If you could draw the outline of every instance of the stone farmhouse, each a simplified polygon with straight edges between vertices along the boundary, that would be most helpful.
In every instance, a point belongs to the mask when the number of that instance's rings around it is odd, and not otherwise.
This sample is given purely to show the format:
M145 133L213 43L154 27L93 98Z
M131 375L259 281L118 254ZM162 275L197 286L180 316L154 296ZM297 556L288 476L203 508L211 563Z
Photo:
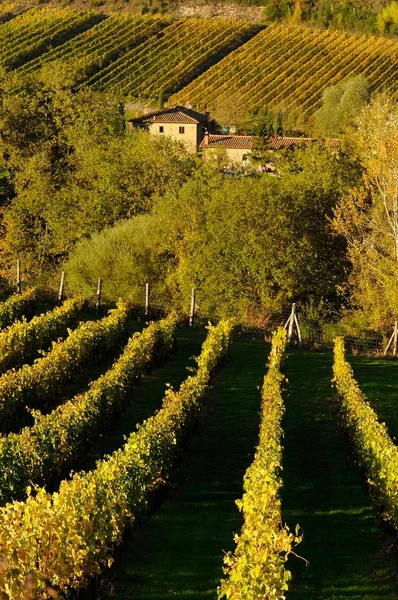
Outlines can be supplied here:
M148 109L143 114L128 121L128 130L132 131L134 127L144 129L155 135L165 135L184 144L188 151L192 153L199 153L206 159L221 157L229 164L233 165L246 166L250 163L250 159L253 149L255 138L249 135L221 135L209 133L210 121L208 113L204 114L193 110L190 104L183 106L178 106L152 111ZM276 136L269 138L268 148L275 151L286 149L292 149L297 146L318 141L314 138L294 137L285 137ZM339 149L339 139L331 139L326 142L336 153Z
M200 113L192 110L190 106L186 105L152 111L146 110L144 114L128 121L128 129L130 132L134 128L139 128L144 129L155 135L166 135L184 144L188 151L192 153L196 153L209 126L209 115Z

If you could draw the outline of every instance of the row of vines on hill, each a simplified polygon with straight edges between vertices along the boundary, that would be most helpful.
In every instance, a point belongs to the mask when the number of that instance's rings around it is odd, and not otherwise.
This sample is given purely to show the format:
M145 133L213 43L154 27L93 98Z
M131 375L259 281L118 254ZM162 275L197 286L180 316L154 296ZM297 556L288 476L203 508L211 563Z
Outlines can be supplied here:
M56 45L65 41L70 36L83 31L99 20L99 15L91 11L76 11L68 9L44 8L36 7L0 25L0 65L7 67L15 67L20 65L25 61L47 50L52 44Z
M398 43L389 38L358 36L335 31L318 31L291 25L271 25L258 32L259 27L246 21L190 18L171 22L159 17L122 15L105 16L95 12L63 9L34 8L0 25L0 63L8 67L21 67L22 72L31 73L56 61L67 63L82 86L83 82L100 90L108 90L128 99L154 99L170 97L170 104L189 102L200 110L210 109L236 94L236 101L249 112L254 112L263 106L299 110L303 118L309 117L320 106L323 89L353 75L363 74L368 80L373 91L386 87L393 95L398 93L396 66L398 59Z
M235 93L242 105L252 112L265 105L272 107L299 107L304 116L309 116L320 106L322 91L326 86L334 85L348 76L363 74L367 77L372 90L394 87L396 80L396 66L398 59L398 43L386 38L362 37L329 31L314 31L310 29L283 25L273 25L262 31L248 42L230 54L170 98L171 103L191 102L198 109L211 109L214 103Z
M148 366L165 358L173 347L177 319L175 315L170 315L167 319L151 324L141 333L135 333L128 342L122 354L105 374L91 384L86 392L59 406L46 416L37 411L34 412L35 421L32 427L25 427L20 434L11 434L0 438L0 503L23 498L28 484L47 485L55 475L68 472L85 450L88 444L107 428L113 414L121 411L127 401L131 401L131 386L143 373ZM115 313L111 318L117 324Z
M130 50L143 42L166 25L165 20L159 17L139 16L134 16L127 14L116 14L110 16L87 31L69 40L63 44L45 53L21 67L20 72L31 73L55 61L61 61L68 65L76 73L77 79L81 79L105 67L114 59L118 58L123 51Z
M200 411L201 400L208 386L212 371L227 352L232 328L232 322L222 321L215 327L210 327L199 358L197 371L185 380L178 391L168 389L161 409L141 425L128 439L125 445L106 459L98 462L94 471L74 475L72 480L62 482L58 491L52 495L39 488L35 496L29 495L26 501L10 503L0 509L0 593L10 600L21 598L27 585L33 597L48 597L54 594L51 588L64 592L84 585L88 578L99 573L107 565L111 564L113 548L120 541L124 530L147 505L149 495L167 480L178 448L186 436Z
M161 93L167 93L179 88L197 72L204 69L208 63L219 59L221 53L230 51L231 47L236 47L255 32L256 28L252 23L226 19L193 19L181 19L173 23L156 36L152 37L137 48L127 53L88 80L88 84L100 89L111 90L131 98L155 98Z
M25 365L17 371L9 371L0 377L0 432L5 433L19 428L30 421L26 408L47 409L60 401L59 395L64 384L80 369L90 360L95 360L112 352L119 343L127 325L128 309L126 303L119 303L117 309L110 311L110 315L99 321L93 321L83 322L79 327L72 331L64 341L54 342L51 351L31 365Z

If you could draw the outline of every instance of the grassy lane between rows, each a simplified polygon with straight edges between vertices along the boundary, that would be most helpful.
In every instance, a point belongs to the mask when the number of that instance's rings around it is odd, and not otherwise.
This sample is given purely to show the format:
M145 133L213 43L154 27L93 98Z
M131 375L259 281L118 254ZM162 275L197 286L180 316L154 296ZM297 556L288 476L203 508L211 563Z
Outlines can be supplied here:
M391 436L397 444L398 436L398 364L396 360L391 358L367 357L352 356L347 353L346 357L353 369L355 377L361 389L365 394L370 403L376 412L380 421L385 423Z
M291 352L285 362L284 371L289 381L286 397L286 415L284 420L285 442L282 499L283 518L290 524L299 523L304 533L304 541L296 551L310 562L309 566L297 558L291 558L288 565L293 575L290 591L286 597L290 600L398 600L398 572L396 559L391 550L392 539L388 530L381 523L371 505L366 489L343 431L338 424L339 419L333 399L335 392L331 387L332 367L332 353Z
M85 470L94 468L96 460L102 459L105 454L110 454L117 449L123 446L125 442L125 437L135 430L137 425L152 415L154 411L160 408L167 384L177 388L188 375L188 368L193 368L196 364L193 357L200 355L201 345L206 337L206 331L186 328L177 329L176 341L176 348L165 364L156 367L144 375L139 384L132 389L131 398L122 414L115 418L109 431L104 432L91 448L84 465Z
M145 516L137 527L126 536L114 566L105 579L102 592L113 598L124 599L167 600L171 599L214 600L217 586L222 575L223 552L234 549L233 533L239 531L242 523L241 516L234 501L242 496L243 474L252 460L258 434L260 399L259 388L263 379L268 348L264 343L253 342L235 336L227 364L214 376L212 391L208 394L202 421L184 455L170 487L166 490L152 514Z

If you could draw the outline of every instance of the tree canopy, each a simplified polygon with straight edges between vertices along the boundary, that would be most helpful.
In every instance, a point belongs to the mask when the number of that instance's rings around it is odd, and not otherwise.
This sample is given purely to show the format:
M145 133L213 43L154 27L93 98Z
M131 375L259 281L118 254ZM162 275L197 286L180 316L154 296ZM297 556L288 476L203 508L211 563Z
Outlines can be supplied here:
M376 98L363 110L357 121L357 130L352 139L351 153L356 153L363 168L363 173L360 183L341 199L335 213L334 226L337 232L346 236L348 247L348 255L353 268L350 281L353 304L360 312L365 313L369 326L381 327L398 318L398 291L397 287L398 269L398 108L394 101L383 95Z
M126 137L124 130L124 120L117 97L82 88L77 93L71 92L67 72L58 77L50 77L45 73L38 77L22 77L3 73L0 77L0 129L1 183L2 213L5 235L1 242L3 269L12 256L18 256L33 273L66 257L76 241L118 221L151 210L153 194L162 194L171 186L182 183L194 168L196 159L188 155L182 146L161 138L156 139L140 131Z
M348 125L352 124L360 112L363 107L369 100L369 86L365 77L361 75L344 80L336 85L328 87L324 90L322 100L322 106L315 114L315 130L317 134L326 137L338 137Z
M349 183L343 160L339 159L328 150L316 145L296 152L284 161L282 178L263 176L227 178L210 165L199 168L178 190L170 190L155 199L152 213L143 217L137 217L76 246L66 267L78 290L83 291L88 285L92 290L96 278L106 271L113 282L109 285L130 298L142 297L145 281L150 281L158 298L188 311L191 287L198 289L197 300L202 316L235 315L247 322L261 323L269 311L280 309L287 301L312 299L317 302L326 297L335 298L335 288L345 277L345 246L342 239L331 234L330 220L334 206ZM117 257L111 247L114 236L123 236L125 247ZM131 265L124 271L125 283L120 282L121 265L127 258ZM129 242L127 231L132 234Z

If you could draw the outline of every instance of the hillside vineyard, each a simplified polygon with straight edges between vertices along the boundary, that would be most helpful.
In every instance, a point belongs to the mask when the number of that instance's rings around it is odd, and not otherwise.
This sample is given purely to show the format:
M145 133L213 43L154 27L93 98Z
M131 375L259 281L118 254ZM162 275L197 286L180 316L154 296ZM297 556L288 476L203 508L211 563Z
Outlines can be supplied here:
M169 105L189 102L197 110L211 110L215 104L235 94L251 113L263 106L298 109L306 119L319 108L323 89L354 75L365 75L372 91L385 89L396 98L398 94L396 67L398 59L398 43L390 38L352 35L338 31L319 30L283 24L269 26L223 18L184 18L176 20L159 16L115 15L107 16L98 12L35 7L0 24L0 64L7 69L17 69L28 75L59 61L67 64L79 86L88 85L100 90L115 92L126 101L168 101ZM12 4L3 3L0 15L12 12Z

